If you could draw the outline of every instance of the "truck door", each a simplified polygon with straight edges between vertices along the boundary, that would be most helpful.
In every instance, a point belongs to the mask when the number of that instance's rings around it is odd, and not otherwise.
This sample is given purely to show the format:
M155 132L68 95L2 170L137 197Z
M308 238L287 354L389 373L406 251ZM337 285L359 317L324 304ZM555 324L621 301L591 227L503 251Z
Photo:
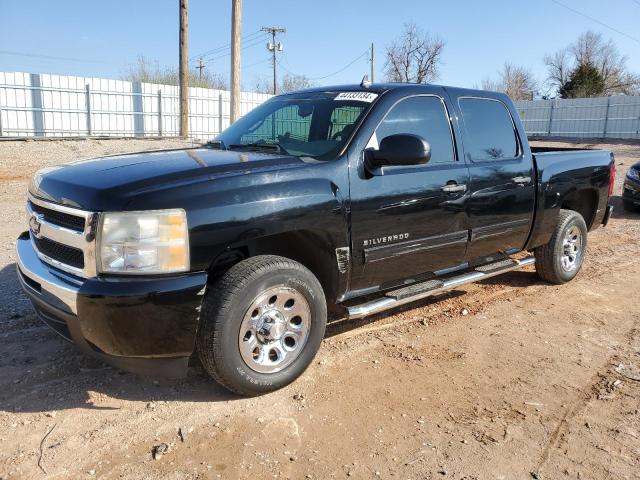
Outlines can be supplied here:
M504 101L497 98L484 98L459 96L457 102L461 113L464 149L471 179L471 193L466 207L469 216L470 238L466 259L470 261L502 252L519 251L524 247L532 225L535 194L535 178L531 153L518 135L517 122Z
M431 272L463 262L468 238L468 227L463 205L469 182L469 174L466 165L457 158L451 122L445 102L441 96L428 93L401 97L389 106L366 146L377 149L379 144L385 137L395 134L412 134L422 136L431 145L431 160L423 165L370 168L363 166L364 158L359 158L359 168L351 174L351 236L354 268L351 283L352 292L387 287L418 280Z

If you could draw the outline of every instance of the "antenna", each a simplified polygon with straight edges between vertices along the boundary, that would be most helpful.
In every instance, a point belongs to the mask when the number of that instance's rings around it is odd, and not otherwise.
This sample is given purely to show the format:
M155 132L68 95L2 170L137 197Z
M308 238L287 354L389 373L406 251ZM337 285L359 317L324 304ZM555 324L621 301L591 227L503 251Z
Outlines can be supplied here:
M368 75L364 75L360 84L361 87L365 88L369 88L371 84L371 82L369 79Z

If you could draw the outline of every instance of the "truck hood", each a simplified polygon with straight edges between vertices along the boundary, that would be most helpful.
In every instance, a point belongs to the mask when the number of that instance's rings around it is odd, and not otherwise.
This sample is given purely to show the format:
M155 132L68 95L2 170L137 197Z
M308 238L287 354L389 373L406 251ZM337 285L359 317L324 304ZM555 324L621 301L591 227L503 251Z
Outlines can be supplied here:
M113 198L130 199L141 193L151 190L167 189L177 185L186 185L226 177L305 166L306 161L298 157L281 154L222 150L207 148L196 148L192 149L170 150L111 156L74 162L55 167L42 169L36 173L29 187L30 193L40 198L73 207L97 211L106 209L113 205Z

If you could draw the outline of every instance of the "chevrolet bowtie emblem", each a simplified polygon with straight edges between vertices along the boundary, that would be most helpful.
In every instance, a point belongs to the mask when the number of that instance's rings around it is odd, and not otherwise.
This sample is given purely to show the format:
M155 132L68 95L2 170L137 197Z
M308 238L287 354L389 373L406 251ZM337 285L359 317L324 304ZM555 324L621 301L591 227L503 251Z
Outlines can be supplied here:
M40 231L42 223L44 219L44 215L35 213L33 213L29 220L29 228L32 233L36 238L40 238Z

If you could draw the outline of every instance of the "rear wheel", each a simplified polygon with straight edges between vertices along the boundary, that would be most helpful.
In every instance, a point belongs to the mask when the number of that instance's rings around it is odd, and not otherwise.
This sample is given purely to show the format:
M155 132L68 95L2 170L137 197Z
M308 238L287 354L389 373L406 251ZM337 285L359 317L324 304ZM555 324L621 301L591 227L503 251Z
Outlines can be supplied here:
M579 272L583 263L587 245L587 228L583 217L577 212L570 210L561 210L556 228L548 244L535 249L536 265L536 270L540 278L552 283L559 284L565 283L573 279Z
M639 207L635 205L632 201L626 200L623 199L623 207L625 211L632 212L638 212L640 209Z
M222 276L205 294L197 339L197 350L204 368L217 382L233 392L247 396L269 392L285 386L301 375L313 359L321 343L326 327L326 304L324 294L316 277L305 266L286 258L274 256L257 256L238 263Z

